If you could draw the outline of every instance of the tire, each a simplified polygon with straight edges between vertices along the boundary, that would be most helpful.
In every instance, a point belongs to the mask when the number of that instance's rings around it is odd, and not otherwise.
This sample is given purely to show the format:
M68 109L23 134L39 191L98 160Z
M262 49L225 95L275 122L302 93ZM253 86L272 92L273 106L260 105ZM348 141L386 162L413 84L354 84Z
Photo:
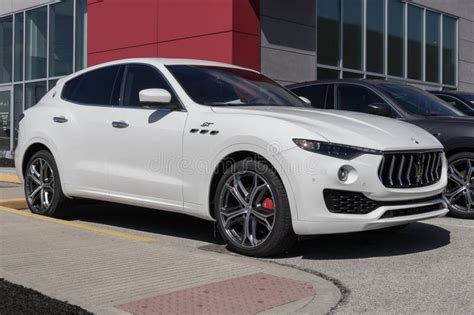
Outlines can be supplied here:
M249 159L245 159L234 164L226 170L218 184L214 200L214 212L219 232L230 250L247 256L262 257L279 254L291 247L296 241L296 236L293 231L291 216L288 198L282 182L274 170L264 163Z
M444 197L448 205L449 211L450 209L449 215L456 218L469 219L474 219L474 153L468 152L463 152L450 156L448 159L448 184L444 193Z
M41 150L33 155L28 162L24 176L24 187L27 203L30 211L36 214L52 217L63 217L69 200L64 196L56 163L51 153L45 150Z

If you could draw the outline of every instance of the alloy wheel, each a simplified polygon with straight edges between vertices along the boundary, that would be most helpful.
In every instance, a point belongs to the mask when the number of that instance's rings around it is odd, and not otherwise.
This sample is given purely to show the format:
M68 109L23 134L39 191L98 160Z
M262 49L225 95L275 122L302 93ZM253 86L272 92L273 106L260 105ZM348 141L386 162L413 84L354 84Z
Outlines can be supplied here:
M448 184L444 194L444 196L450 207L459 211L468 213L470 212L474 212L474 160L466 158L453 161L448 168Z
M243 171L232 175L226 182L219 196L219 219L224 231L229 238L235 245L246 248L253 248L259 246L268 238L272 231L274 226L276 212L274 202L274 196L269 184L264 178L255 172L251 171Z
M26 193L29 205L35 208L40 212L44 212L49 210L54 199L55 183L53 170L50 164L44 158L38 158L33 160L26 173Z

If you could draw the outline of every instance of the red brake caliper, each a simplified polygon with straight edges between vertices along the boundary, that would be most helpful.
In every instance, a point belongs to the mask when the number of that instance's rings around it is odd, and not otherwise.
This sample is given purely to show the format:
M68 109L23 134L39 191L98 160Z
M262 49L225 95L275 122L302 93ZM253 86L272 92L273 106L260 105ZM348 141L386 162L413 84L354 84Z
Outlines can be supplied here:
M269 211L273 211L274 209L274 204L272 199L270 198L265 198L262 203L262 207L267 210Z

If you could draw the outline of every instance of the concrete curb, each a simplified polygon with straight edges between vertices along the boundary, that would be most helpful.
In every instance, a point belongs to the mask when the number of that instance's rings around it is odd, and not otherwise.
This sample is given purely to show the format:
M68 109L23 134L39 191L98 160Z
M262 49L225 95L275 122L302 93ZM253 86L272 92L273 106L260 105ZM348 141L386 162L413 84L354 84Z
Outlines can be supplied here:
M17 184L21 184L21 182L19 178L16 174L10 173L0 173L0 182L13 183Z
M4 207L9 208L16 210L24 209L28 208L28 206L26 200L23 198L15 198L17 199L12 199L0 200L0 207Z

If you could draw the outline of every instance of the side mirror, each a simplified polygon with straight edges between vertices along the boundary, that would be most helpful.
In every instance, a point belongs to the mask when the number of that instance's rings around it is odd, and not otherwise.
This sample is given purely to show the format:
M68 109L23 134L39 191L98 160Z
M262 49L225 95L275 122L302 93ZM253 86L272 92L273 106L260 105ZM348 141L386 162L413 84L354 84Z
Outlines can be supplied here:
M388 105L384 103L373 103L368 105L368 113L371 114L388 117L392 117L393 116L393 112L391 107Z
M149 106L158 107L168 108L175 107L170 104L172 98L171 93L164 89L153 88L151 89L144 89L139 92L139 99L141 104L145 106Z
M301 96L299 96L300 99L308 105L311 105L311 101L305 97Z

